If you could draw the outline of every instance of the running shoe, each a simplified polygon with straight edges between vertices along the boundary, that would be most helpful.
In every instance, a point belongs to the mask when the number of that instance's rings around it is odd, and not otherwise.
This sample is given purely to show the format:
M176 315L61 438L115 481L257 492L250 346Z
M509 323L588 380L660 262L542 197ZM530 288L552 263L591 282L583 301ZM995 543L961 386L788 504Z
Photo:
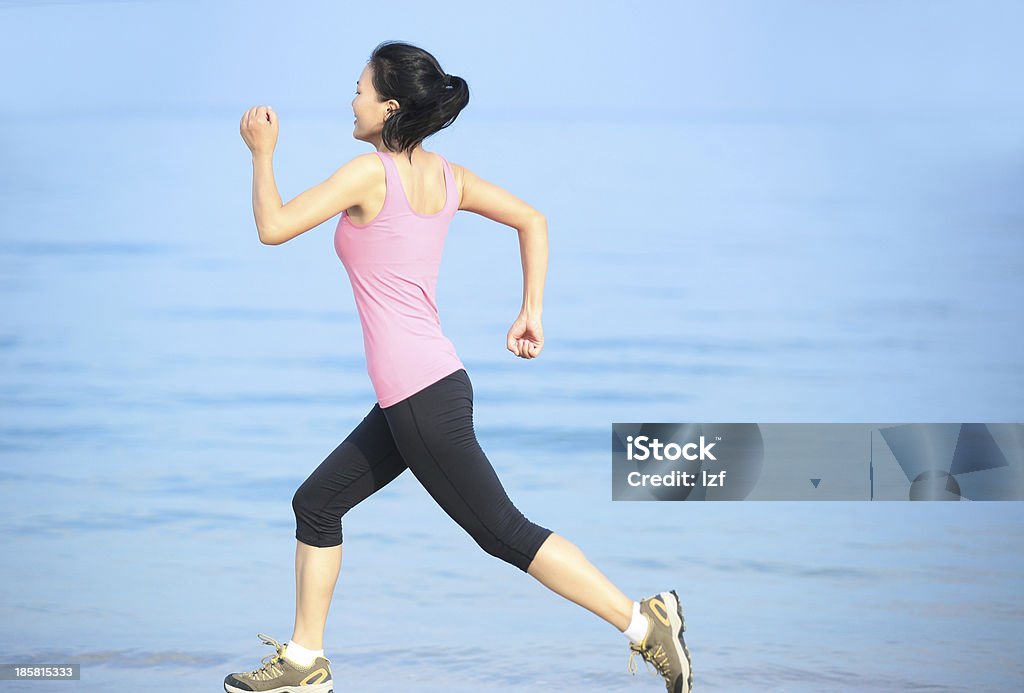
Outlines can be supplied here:
M309 667L301 667L284 657L286 646L261 633L258 637L266 644L274 646L276 653L263 658L263 665L254 671L229 674L224 681L224 689L229 693L244 693L257 691L264 693L333 693L333 682L330 669L330 661L324 657L317 657Z
M665 680L668 693L689 693L692 689L692 676L690 655L683 636L685 628L682 608L675 590L654 595L640 601L640 612L648 618L649 624L647 632L640 643L630 643L629 671L635 676L637 668L632 658L638 653L646 663L653 665L656 670Z

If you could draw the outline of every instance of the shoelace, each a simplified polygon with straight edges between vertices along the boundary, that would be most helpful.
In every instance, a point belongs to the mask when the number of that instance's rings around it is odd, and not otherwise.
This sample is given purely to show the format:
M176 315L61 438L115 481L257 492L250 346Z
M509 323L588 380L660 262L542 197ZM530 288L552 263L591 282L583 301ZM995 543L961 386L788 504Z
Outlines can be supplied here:
M259 668L251 672L250 675L254 680L267 680L281 675L284 671L280 666L280 662L283 658L283 653L285 646L264 634L258 633L259 638L266 644L273 646L276 650L275 654L266 656L262 659L263 665Z
M639 653L645 664L653 664L657 672L651 671L648 665L648 671L653 674L656 673L667 678L669 675L669 660L668 655L665 651L663 646L660 642L654 647L643 647L630 642L630 648L631 652L627 667L631 674L635 674L638 668L634 661L634 656Z

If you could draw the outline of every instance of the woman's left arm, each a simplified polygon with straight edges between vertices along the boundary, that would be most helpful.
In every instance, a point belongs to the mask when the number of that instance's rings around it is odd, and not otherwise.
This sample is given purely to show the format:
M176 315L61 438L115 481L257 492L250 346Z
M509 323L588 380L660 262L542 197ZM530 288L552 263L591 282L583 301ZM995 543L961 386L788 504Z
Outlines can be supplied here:
M273 171L272 153L262 153L258 154L254 152L252 156L253 175L252 196L253 212L260 242L271 245L273 216L283 208L282 201L277 189Z
M273 171L273 153L278 139L279 125L277 114L269 106L256 106L249 109L242 117L240 123L240 134L251 151L253 170L252 202L259 239L266 244L274 215L282 208L282 201L277 189Z
M363 199L374 178L374 174L380 166L373 154L359 155L340 168L325 181L303 192L284 206L274 179L272 158L278 135L278 116L269 106L256 106L243 115L240 125L241 134L252 154L253 176L252 196L253 212L260 241L269 245L281 244L319 225L344 210L357 205Z

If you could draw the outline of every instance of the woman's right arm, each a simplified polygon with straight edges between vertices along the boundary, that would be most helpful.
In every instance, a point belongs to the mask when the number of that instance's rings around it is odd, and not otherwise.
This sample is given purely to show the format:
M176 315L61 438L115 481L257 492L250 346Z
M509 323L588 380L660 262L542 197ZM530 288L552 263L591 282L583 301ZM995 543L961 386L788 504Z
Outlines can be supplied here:
M523 293L521 313L508 332L506 347L513 353L523 358L534 358L539 355L543 345L541 318L543 307L543 296L548 260L547 222L545 216L527 203L506 190L481 178L463 167L459 167L462 179L459 209L473 212L516 229L519 237L521 259L523 270Z

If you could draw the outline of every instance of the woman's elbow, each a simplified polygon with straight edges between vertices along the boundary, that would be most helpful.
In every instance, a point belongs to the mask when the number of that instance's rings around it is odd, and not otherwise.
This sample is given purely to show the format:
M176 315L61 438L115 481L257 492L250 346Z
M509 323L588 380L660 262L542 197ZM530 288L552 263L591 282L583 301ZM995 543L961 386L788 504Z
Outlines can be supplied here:
M281 243L280 239L275 236L271 232L267 231L258 230L258 236L261 243L265 245L278 245Z
M516 227L521 230L536 227L541 227L546 229L547 225L547 220L544 214L537 210L534 211Z

